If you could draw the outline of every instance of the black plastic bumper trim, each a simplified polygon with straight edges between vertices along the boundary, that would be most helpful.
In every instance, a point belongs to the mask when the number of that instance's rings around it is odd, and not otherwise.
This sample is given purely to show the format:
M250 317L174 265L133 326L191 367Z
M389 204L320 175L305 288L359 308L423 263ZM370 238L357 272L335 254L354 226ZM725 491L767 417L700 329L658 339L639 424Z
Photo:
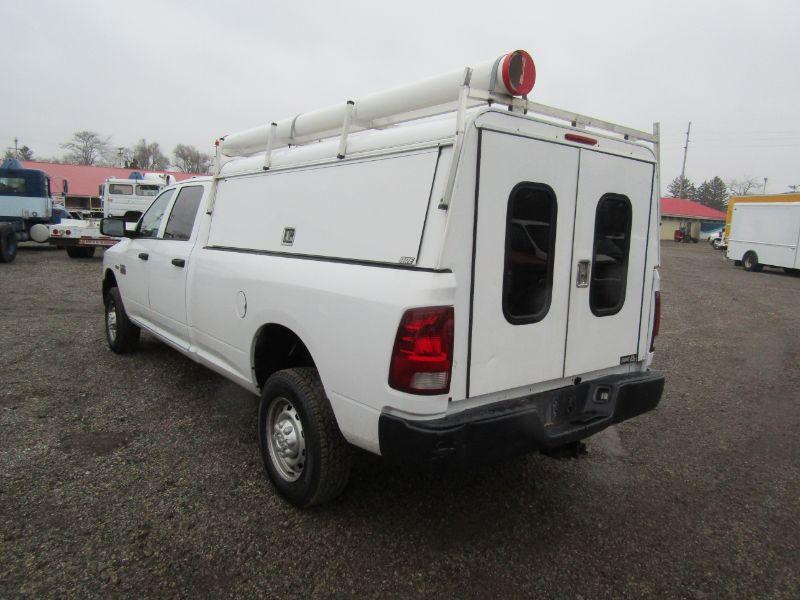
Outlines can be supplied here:
M615 375L468 410L435 420L410 420L387 413L381 414L379 421L380 450L383 457L392 463L421 463L431 461L453 462L463 466L494 461L513 455L536 450L546 451L581 440L610 426L654 409L660 401L664 385L664 375L650 371L643 373Z

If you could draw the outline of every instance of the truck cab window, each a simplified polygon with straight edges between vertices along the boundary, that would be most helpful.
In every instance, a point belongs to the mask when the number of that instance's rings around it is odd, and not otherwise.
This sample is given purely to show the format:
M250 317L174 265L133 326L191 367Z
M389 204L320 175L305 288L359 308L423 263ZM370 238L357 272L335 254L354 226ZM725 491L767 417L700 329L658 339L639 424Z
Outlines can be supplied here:
M0 195L15 196L28 196L27 190L26 179L22 177L4 177L0 177Z
M505 263L503 281L503 311L506 318L511 324L527 324L542 320L548 312L551 298L557 210L556 196L549 186L528 182L517 185L512 191L508 203L506 229Z
M133 186L129 184L109 184L109 194L120 195L133 195Z
M164 234L164 239L181 240L190 240L193 225L204 190L203 186L189 186L181 189L175 202L167 223Z
M624 304L627 284L628 257L630 248L631 216L631 203L627 197L615 194L606 194L599 200L596 211L593 265L591 277L590 296L590 308L595 316L606 316L618 313Z
M156 196L161 187L157 185L137 185L136 190L136 195L143 196Z
M157 197L142 217L139 229L139 236L145 238L153 238L157 236L159 228L168 205L174 193L174 188L166 191Z

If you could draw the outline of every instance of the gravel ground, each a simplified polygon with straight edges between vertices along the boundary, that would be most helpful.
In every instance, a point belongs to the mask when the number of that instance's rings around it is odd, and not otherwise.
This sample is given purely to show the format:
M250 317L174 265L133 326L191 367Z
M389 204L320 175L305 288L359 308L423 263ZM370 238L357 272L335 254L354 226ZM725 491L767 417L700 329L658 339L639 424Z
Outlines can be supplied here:
M667 373L667 390L658 410L588 439L589 456L566 462L532 454L491 468L435 475L390 467L367 455L358 455L349 489L336 503L303 513L278 500L263 476L256 441L256 398L145 335L140 353L122 358L107 350L103 334L99 260L69 260L61 250L22 248L15 263L0 267L0 596L308 596L611 597L655 595L677 597L799 597L800 547L800 324L800 279L777 272L745 273L705 245L668 244L663 247L664 314L656 366Z

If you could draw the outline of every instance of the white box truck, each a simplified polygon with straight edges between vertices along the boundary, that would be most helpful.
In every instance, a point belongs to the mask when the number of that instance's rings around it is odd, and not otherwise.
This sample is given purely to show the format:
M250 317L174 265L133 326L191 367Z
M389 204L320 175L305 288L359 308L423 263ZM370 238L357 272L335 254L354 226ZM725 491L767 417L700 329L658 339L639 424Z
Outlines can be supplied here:
M296 505L307 506L334 498L347 484L353 445L397 462L480 463L535 449L554 456L578 455L584 437L653 409L661 398L665 377L649 368L659 323L658 132L648 133L530 102L535 70L527 52L516 51L489 62L220 138L213 175L165 187L131 232L120 221L103 219L103 233L127 238L105 253L102 285L108 343L117 354L135 350L142 329L261 397L257 431L265 470L280 494Z
M782 268L789 273L795 274L800 273L800 202L774 203L751 203L741 202L734 205L727 251L727 258L735 261L736 266L742 265L747 271L761 271L764 266Z

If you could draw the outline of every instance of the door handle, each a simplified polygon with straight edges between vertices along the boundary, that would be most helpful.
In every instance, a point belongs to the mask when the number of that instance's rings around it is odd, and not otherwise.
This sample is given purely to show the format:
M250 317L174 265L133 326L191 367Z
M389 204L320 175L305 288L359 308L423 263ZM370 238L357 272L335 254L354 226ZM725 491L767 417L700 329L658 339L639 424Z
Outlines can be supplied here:
M172 258L171 263L175 266L183 268L185 265L185 260L180 258Z
M138 254L138 258L145 261L149 259L149 254L143 252Z
M591 261L589 260L582 260L577 263L576 287L580 288L584 288L589 286L589 277Z

